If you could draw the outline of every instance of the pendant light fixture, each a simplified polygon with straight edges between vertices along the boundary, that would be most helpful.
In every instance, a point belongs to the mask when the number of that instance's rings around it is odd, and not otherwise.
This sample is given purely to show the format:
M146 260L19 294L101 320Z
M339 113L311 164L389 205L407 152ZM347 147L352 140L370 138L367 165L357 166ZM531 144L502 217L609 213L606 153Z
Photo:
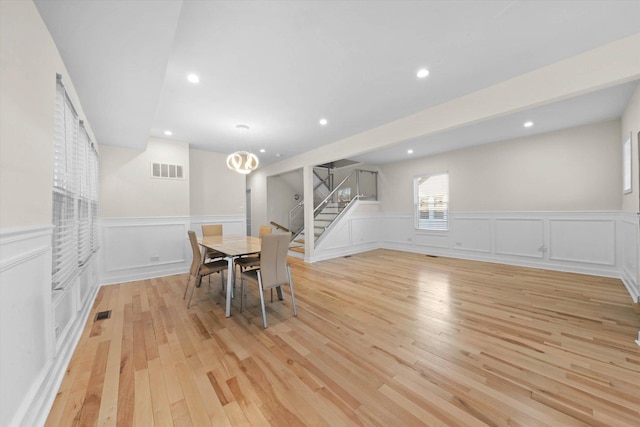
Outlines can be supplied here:
M242 151L237 151L231 154L227 157L227 165L230 169L242 174L248 174L257 168L259 163L259 160L257 156L247 151L241 150ZM235 127L241 132L241 137L244 143L246 143L247 135L249 130L249 126L240 124Z

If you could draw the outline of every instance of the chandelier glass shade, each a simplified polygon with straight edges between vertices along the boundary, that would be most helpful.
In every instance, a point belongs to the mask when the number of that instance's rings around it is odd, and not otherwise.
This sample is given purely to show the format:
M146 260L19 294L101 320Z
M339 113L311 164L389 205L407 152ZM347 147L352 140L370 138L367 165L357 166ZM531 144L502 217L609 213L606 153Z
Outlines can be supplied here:
M227 158L227 164L228 168L242 174L248 174L257 168L259 164L259 160L257 156L247 151L241 150L230 154ZM246 143L246 137L249 130L249 126L240 124L235 127L242 133L243 140L244 139Z
M259 160L256 155L246 151L237 151L227 156L227 165L230 169L242 174L248 174L257 168L259 163Z

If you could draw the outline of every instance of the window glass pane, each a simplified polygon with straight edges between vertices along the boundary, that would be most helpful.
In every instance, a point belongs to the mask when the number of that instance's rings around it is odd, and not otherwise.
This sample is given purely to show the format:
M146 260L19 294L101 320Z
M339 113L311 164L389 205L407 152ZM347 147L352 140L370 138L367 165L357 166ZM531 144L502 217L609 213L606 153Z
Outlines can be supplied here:
M416 228L430 230L448 230L448 206L449 200L448 173L442 174L428 175L416 177L414 181L415 203L415 220Z

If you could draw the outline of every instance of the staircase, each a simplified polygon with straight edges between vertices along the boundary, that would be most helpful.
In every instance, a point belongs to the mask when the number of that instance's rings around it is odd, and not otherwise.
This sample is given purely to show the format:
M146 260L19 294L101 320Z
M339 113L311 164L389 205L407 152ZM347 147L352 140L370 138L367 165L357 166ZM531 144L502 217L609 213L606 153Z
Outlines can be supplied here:
M329 172L324 180L314 172L314 182L319 181L314 187L314 199L318 197L318 192L327 194L321 202L314 201L314 243L319 243L322 239L324 234L334 221L350 210L356 200L377 200L377 172L355 169L350 175L345 178L334 188L329 191L330 187L326 187L328 182L331 187L333 175ZM305 250L305 242L304 225L292 230L293 236L290 246L289 255L300 258L304 258ZM304 199L292 209L289 214L290 230L294 214L299 215L303 214ZM361 174L372 175L368 186L361 186Z
M324 208L317 214L314 220L314 239L318 239L337 217L342 210L337 202L331 202L326 204ZM300 254L304 255L305 251L304 244L305 246L305 240L304 229L294 237L289 247L291 256L298 256L295 254Z
M341 211L337 202L331 202L326 204L324 208L317 214L314 220L314 231L316 240L336 218Z

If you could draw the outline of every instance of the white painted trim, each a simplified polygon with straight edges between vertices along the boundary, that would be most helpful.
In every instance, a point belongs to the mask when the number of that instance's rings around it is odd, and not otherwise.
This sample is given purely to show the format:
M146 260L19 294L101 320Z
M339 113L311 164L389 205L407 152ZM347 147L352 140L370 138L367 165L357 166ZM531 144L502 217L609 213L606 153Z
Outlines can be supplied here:
M153 269L152 271L124 274L108 277L110 278L99 278L99 286L106 286L123 283L169 276L188 273L189 269L188 267L175 267L177 268L157 269Z
M195 231L197 235L201 235L201 224L222 223L226 231L230 227L232 234L244 234L246 230L246 217L242 215L201 215L200 216L142 217L103 218L99 220L99 235L101 239L101 246L100 267L98 271L99 285L107 285L179 274L184 274L188 271L191 260L191 252L187 238L187 230L191 229ZM180 244L183 244L183 251L179 253L170 252L168 256L152 262L151 258L135 259L128 263L115 262L108 250L112 251L117 249L106 247L107 230L119 229L123 230L140 231L143 235L146 228L159 226L177 226L184 227L184 239L180 238ZM171 239L172 243L176 238L174 229L174 235Z
M32 226L4 229L0 230L0 246L7 244L26 240L43 236L51 236L54 228L53 225L36 225Z
M181 222L188 222L191 218L188 216L162 216L160 217L113 217L99 218L99 221L103 223L123 223L127 224L136 223L145 224L151 222L161 223L166 222L170 223Z
M311 258L305 258L305 262L314 263L320 261L342 257L352 255L369 251L374 250L380 248L379 244L377 243L369 243L365 244L348 246L342 247L338 249L329 251L323 251L320 255L316 254Z
M47 254L51 250L51 246L42 246L37 248L21 254L17 256L4 260L0 264L0 272L13 268L40 255Z
M72 356L83 331L98 290L98 286L92 286L79 307L74 297L74 310L70 314L67 330L56 340L54 336L55 319L54 308L59 300L59 295L78 291L73 285L59 292L51 290L50 282L50 267L52 225L40 225L0 230L0 248L1 252L0 271L4 274L11 274L11 270L18 268L23 264L39 259L43 260L34 273L45 279L49 277L49 283L39 283L40 288L52 291L50 295L44 295L44 338L41 349L43 357L41 366L32 366L34 375L29 378L30 383L23 395L19 396L9 426L33 426L44 425L57 394ZM94 256L87 264L86 268L97 262ZM21 321L17 317L16 322Z
M31 412L27 412L20 425L25 425L40 426L44 425L48 416L63 380L72 357L74 353L88 319L99 288L99 286L95 286L89 295L80 313L77 314L72 326L65 337L65 343L59 347L61 350L56 356L50 365L48 371L44 377L38 392L32 399L23 399L28 409L39 408Z
M358 213L358 218L364 219L368 217L382 222L382 229L385 221L391 220L400 233L399 239L407 238L408 242L393 240L393 236L381 232L377 243L368 243L365 248L351 242L344 246L323 249L322 244L315 250L319 253L312 257L306 257L304 261L311 262L338 257L378 248L382 248L447 257L465 259L543 269L570 272L622 279L635 302L639 298L635 283L638 272L625 272L622 263L622 252L619 231L621 221L637 221L636 213L630 214L618 211L573 211L563 212L541 211L524 211L520 212L450 212L450 231L429 231L414 229L412 212L373 212L369 215L365 213ZM598 260L582 259L578 257L550 257L550 246L551 242L550 225L553 221L592 222L611 223L610 230L615 253L607 253L607 259ZM506 252L497 250L497 222L510 220L523 220L540 221L542 225L542 248L540 256L534 256L531 250L527 253ZM465 248L456 247L453 240L456 224L460 220L484 220L489 222L489 236L485 236L483 246L491 249ZM339 221L350 221L354 218L347 216ZM329 232L340 229L340 225L336 224Z

